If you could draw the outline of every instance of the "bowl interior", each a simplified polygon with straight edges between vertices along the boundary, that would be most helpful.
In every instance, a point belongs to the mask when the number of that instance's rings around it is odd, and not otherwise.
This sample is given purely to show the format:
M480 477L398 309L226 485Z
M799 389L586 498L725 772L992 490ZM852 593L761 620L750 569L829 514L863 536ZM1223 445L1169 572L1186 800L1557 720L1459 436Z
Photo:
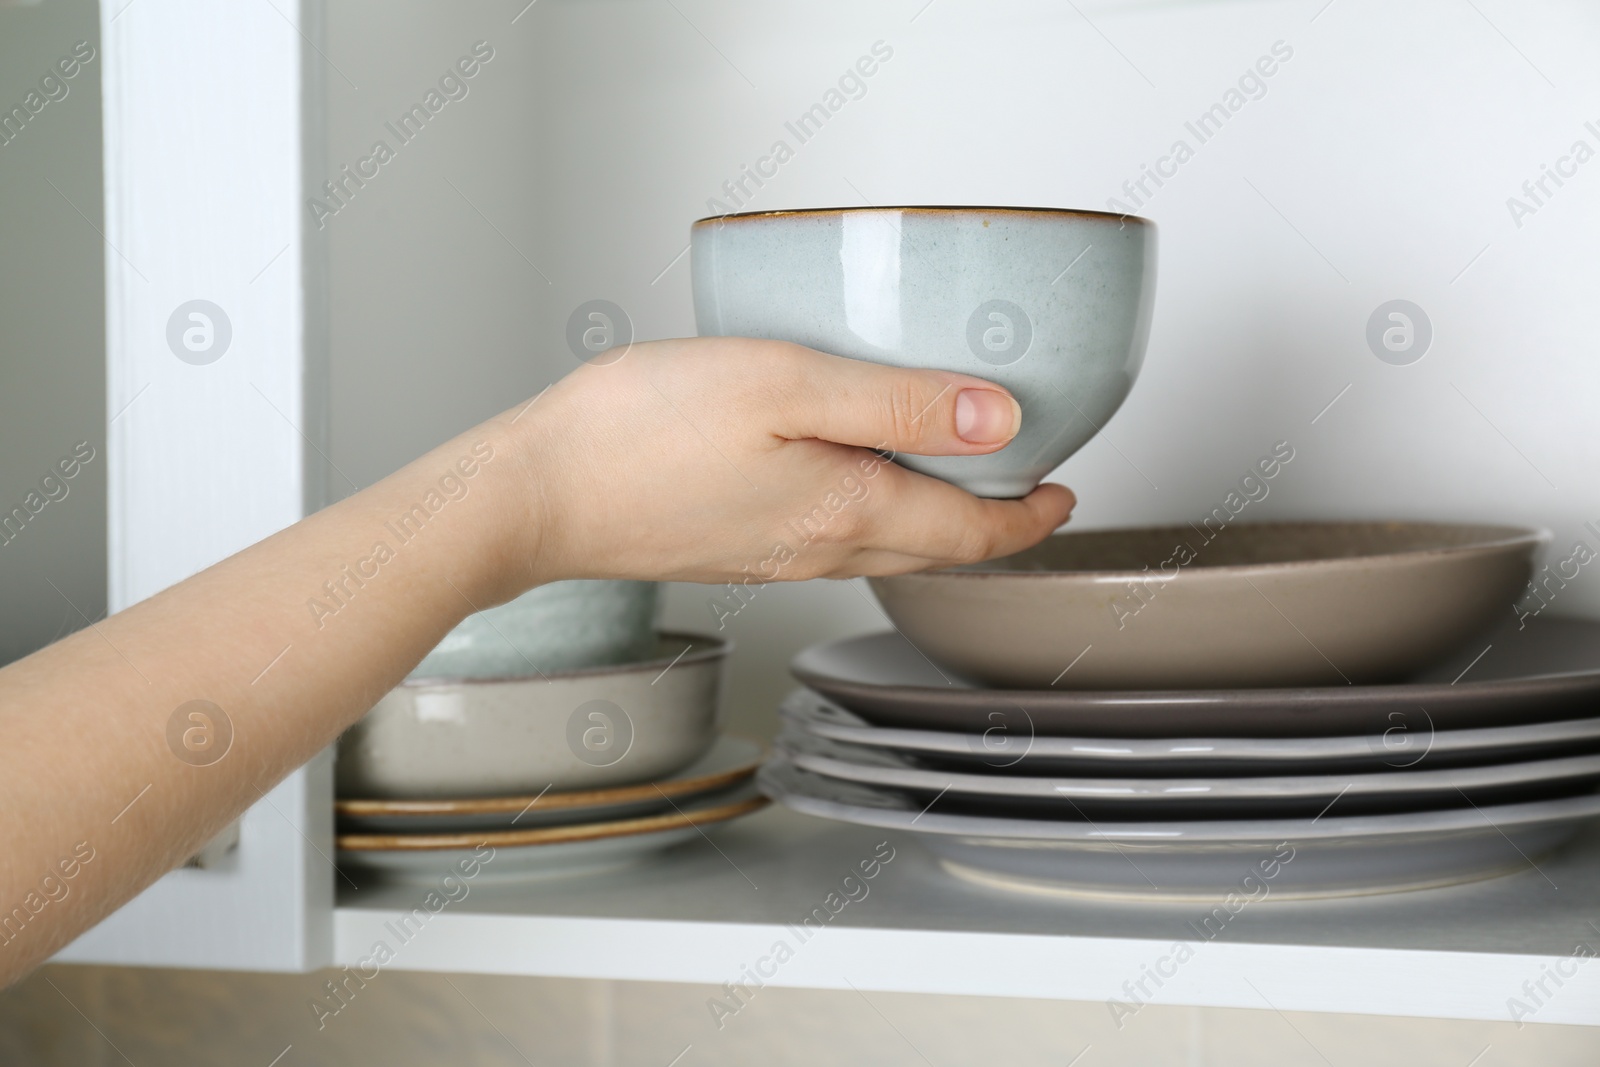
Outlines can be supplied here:
M521 669L498 675L476 676L424 675L418 670L401 682L402 687L421 687L430 688L512 682L541 683L559 679L638 673L658 674L669 666L681 666L724 656L732 646L724 639L706 635L661 631L651 637L642 656L617 663L557 670L541 670L531 661L524 660Z
M1491 545L1537 541L1544 535L1529 528L1496 525L1395 522L1308 522L1290 523L1232 524L1219 529L1195 525L1056 534L1028 550L1000 559L952 568L949 573L1069 573L1142 571L1146 566L1156 571L1183 544L1194 553L1188 567L1254 566L1486 547Z
M649 654L659 590L654 583L617 580L580 580L555 582L535 588L507 603L472 614L449 633L412 672L413 677L490 678L523 672L531 662L546 672L628 663Z

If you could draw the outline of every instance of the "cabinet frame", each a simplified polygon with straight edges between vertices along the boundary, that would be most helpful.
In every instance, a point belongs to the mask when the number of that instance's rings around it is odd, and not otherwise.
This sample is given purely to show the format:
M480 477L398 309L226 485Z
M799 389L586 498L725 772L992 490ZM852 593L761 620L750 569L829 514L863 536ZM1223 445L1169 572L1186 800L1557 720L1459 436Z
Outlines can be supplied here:
M101 4L107 396L109 611L123 609L302 518L328 500L325 244L309 238L304 189L318 165L323 126L320 0L221 5L202 0L109 1ZM172 871L56 956L60 961L302 972L331 961L334 884L331 758L325 752L272 789L241 818L238 846L217 863ZM190 324L185 305L209 300L210 347L196 353L170 336Z

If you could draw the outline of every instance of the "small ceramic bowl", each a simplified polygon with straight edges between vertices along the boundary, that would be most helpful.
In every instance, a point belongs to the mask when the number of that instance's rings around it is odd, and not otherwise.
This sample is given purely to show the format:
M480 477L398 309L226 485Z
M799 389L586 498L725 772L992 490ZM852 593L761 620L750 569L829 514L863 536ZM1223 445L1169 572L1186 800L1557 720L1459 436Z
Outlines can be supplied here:
M1141 366L1150 326L1156 259L1155 225L1144 219L1090 211L986 207L869 207L752 213L700 219L691 229L692 281L697 328L702 335L729 335L789 341L862 361L963 372L1006 386L1024 410L1019 436L996 454L964 457L898 456L897 463L987 497L1022 497L1098 431L1123 403Z
M647 781L671 775L707 753L722 726L720 695L723 662L731 644L713 637L662 632L648 658L615 666L487 679L410 678L389 693L339 741L335 778L340 797L375 798L481 797L594 788Z
M629 580L573 580L541 585L508 603L473 614L451 631L411 674L416 678L492 678L518 674L560 671L623 663L647 657L653 644L658 587L655 583Z
M1192 526L1059 534L1018 555L973 566L870 580L893 623L912 644L945 668L997 687L1045 689L1155 689L1359 684L1395 681L1433 664L1512 611L1529 579L1535 554L1550 539L1547 532L1519 527L1395 522L1309 522L1237 525L1215 530Z

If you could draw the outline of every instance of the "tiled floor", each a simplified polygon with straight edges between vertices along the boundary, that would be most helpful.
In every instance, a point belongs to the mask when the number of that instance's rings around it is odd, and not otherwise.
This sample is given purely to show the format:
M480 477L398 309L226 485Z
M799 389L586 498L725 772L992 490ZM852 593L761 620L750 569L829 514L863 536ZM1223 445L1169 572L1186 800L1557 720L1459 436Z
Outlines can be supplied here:
M714 987L384 972L362 988L350 987L337 1014L312 1007L331 974L283 976L51 966L0 996L0 1062L12 1067L226 1064L247 1067L363 1064L573 1065L579 1067L713 1067L759 1063L763 1065L871 1064L877 1067L1005 1064L1009 1067L1097 1067L1224 1064L1234 1067L1483 1067L1592 1065L1600 1060L1600 1029L1388 1018L1151 1006L1117 1030L1104 1004L768 988L737 1004ZM712 1011L713 999L737 1011Z

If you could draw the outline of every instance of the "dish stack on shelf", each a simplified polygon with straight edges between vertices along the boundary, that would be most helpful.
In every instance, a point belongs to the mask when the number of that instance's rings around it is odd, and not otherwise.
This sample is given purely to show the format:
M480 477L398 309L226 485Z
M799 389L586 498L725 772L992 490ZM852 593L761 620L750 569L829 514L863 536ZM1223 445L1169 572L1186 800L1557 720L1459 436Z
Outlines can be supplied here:
M720 690L727 643L697 635L653 631L654 587L634 582L575 582L543 587L527 597L468 619L340 740L335 774L339 861L343 869L402 880L432 882L451 874L491 881L583 873L616 867L700 837L705 829L758 809L768 803L752 782L764 754L758 743L721 734Z
M1542 617L1551 588L1528 584L1534 555L1549 539L1537 530L1428 524L1316 523L1062 534L1019 556L971 567L873 581L898 630L810 648L792 663L804 686L785 702L777 756L759 775L767 794L803 813L916 833L953 874L1011 888L1137 897L1326 896L1438 886L1527 869L1600 814L1600 624Z

